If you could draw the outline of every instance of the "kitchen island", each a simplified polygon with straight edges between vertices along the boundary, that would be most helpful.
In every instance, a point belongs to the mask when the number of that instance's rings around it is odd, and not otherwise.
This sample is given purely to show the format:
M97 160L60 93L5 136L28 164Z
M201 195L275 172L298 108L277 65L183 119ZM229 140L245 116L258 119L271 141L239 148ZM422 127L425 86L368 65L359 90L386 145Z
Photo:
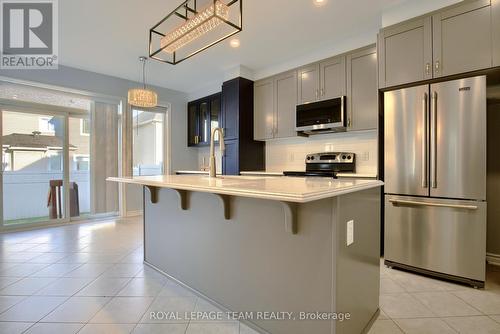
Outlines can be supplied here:
M228 310L239 312L290 312L291 318L266 320L258 317L246 317L245 322L263 333L280 334L324 333L357 334L367 331L378 314L380 272L380 188L383 183L377 180L286 177L224 176L213 178L203 175L163 175L146 177L108 178L109 181L143 185L144 191L144 238L145 262Z

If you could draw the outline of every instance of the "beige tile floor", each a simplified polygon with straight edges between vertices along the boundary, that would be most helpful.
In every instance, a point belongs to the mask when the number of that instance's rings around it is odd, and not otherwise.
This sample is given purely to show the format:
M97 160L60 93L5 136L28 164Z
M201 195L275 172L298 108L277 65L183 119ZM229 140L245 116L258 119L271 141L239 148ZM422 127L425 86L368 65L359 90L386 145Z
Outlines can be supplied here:
M142 264L142 227L139 218L119 221L111 220L0 235L0 334L19 333L93 333L118 334L122 333L215 334L256 334L244 324L232 321L197 321L186 319L173 321L149 320L149 311L212 311L218 309L188 290ZM417 333L500 333L500 268L489 268L486 290L476 290L459 285L386 268L381 265L381 315L372 328L370 334Z
M478 334L500 334L500 267L488 266L486 285L485 289L477 290L470 287L387 268L382 263L381 268L380 300L381 314L369 333L374 334L421 334L447 333Z

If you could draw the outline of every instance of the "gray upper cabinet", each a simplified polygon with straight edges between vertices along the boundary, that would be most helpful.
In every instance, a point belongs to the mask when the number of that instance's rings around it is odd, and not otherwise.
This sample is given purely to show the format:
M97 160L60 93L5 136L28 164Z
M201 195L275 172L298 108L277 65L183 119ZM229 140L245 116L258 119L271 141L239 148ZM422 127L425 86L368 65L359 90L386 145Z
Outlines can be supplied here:
M292 137L297 135L295 128L295 116L297 101L297 71L291 71L275 77L275 104L276 102L275 111L275 118L276 130L273 138L279 138Z
M272 78L255 82L254 87L254 140L261 140L272 139L274 136L274 107L275 103L274 98L275 94L274 89L274 81Z
M425 80L490 68L500 64L500 0L468 0L445 8L428 15L385 28L380 31L378 40L379 72L379 87L383 88Z
M320 88L319 95L321 100L330 99L346 95L346 77L345 79L346 71L345 56L340 56L329 59L320 63Z
M315 64L306 66L299 69L297 74L298 78L298 104L302 104L316 101L320 99L319 77L320 71L319 64Z
M295 125L295 113L297 102L297 91L298 87L297 80L297 71L291 71L273 77L255 82L254 87L254 140L266 140L276 138L283 138L296 136Z
M492 67L492 41L491 12L490 0L475 0L440 12L432 16L433 28L433 55L434 61L433 70L435 78L439 77L488 68Z
M374 45L354 51L349 54L334 57L262 80L256 81L254 85L254 140L267 140L277 138L297 137L295 127L296 105L330 99L347 95L347 111L352 120L348 131L364 130L377 128L378 110L377 67L376 49ZM347 76L349 81L349 88L347 84Z
M493 51L493 66L500 66L500 0L493 0L491 8L492 12L492 29Z
M403 84L424 80L432 78L432 30L431 17L426 17L413 20L383 29L379 34L379 87L383 88Z
M347 123L349 131L376 129L378 124L378 98L377 75L377 50L375 45L359 50L347 55L347 111L348 119Z

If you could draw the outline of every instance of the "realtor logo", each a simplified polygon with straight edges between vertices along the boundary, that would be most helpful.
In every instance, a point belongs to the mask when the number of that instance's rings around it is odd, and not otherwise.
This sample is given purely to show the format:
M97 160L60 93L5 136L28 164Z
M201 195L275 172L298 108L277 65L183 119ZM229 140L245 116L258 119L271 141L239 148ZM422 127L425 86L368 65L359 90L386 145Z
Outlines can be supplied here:
M0 34L1 42L1 59L0 68L5 69L57 69L58 65L58 21L57 0L40 0L36 1L14 0L0 0L0 16L2 22L0 26L1 30Z

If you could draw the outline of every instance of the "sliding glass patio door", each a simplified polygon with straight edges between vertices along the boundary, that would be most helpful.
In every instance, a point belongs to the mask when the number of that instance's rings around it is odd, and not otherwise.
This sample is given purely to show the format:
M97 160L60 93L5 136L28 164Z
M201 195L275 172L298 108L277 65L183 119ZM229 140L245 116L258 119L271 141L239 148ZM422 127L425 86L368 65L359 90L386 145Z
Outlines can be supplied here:
M66 139L67 116L60 114L48 112L33 112L15 111L7 109L1 110L2 122L1 130L2 158L2 211L3 225L9 227L35 224L43 222L65 221L68 216L66 201L66 171L68 167L65 158L65 154L68 150Z
M2 167L0 175L2 227L7 229L66 222L79 219L116 215L119 210L117 184L106 182L106 177L118 175L118 106L102 103L96 103L92 110L69 110L47 106L40 106L41 110L24 107L22 102L15 106L0 106L1 119L0 138L2 149Z

